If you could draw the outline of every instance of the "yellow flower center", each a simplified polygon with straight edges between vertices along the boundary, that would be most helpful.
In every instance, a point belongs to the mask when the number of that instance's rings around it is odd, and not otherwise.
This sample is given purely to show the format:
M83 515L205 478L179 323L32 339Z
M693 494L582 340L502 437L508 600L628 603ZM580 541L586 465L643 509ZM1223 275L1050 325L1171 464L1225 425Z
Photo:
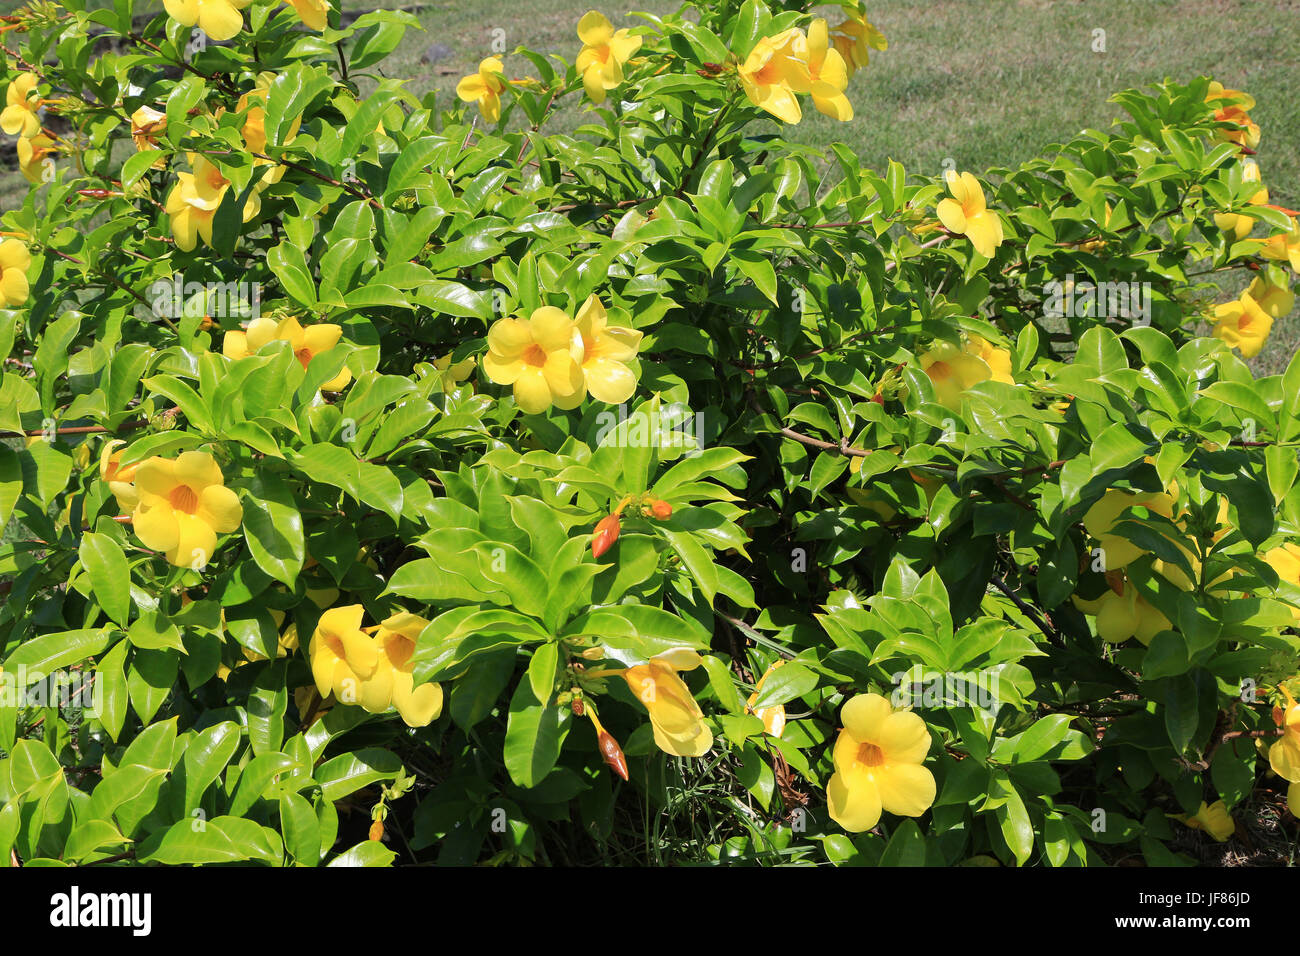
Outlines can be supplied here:
M857 762L861 765L868 767L876 767L881 766L884 762L884 756L883 752L879 746L869 742L865 742L860 744L857 755Z
M171 490L168 496L168 500L173 509L192 515L197 511L199 498L197 493L187 485L181 484Z

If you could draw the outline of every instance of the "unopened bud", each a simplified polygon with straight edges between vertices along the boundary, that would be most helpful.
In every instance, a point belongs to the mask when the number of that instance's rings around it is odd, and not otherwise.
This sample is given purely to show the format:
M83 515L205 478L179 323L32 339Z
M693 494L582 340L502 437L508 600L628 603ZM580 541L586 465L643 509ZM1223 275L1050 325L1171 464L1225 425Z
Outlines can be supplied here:
M585 706L581 697L574 697L570 704L572 712L575 716L583 716L585 713Z
M629 778L625 757L618 742L607 731L601 730L598 734L598 742L604 762L626 782Z
M616 541L620 532L621 523L618 515L609 515L602 519L596 526L593 534L591 547L594 558L598 558L606 552Z
M671 516L673 508L668 502L658 499L651 499L648 503L650 512L656 519L665 520Z
M605 655L605 651L603 647L597 646L593 646L582 651L580 655L583 659L592 661L604 659Z
M375 820L372 824L369 830L369 840L374 841L380 841L384 834L384 826L383 822L379 820Z

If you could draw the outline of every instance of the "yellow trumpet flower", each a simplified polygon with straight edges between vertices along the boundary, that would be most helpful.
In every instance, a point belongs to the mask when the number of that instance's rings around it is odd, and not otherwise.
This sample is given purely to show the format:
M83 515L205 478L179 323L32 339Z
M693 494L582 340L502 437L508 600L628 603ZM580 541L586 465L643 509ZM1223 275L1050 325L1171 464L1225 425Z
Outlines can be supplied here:
M36 87L39 80L35 73L27 72L20 74L11 81L6 92L6 106L0 114L0 127L6 134L27 137L35 136L42 128L37 112L42 102Z
M582 367L585 391L598 400L611 404L620 404L627 401L635 391L636 378L626 363L636 357L642 337L642 332L625 327L609 326L607 312L597 296L592 294L577 313L576 325L583 342Z
M1215 306L1213 316L1217 321L1211 333L1239 351L1243 358L1252 358L1258 354L1267 340L1274 320L1249 293L1245 291L1239 299Z
M642 38L631 35L628 28L615 30L609 20L593 9L582 17L577 26L577 34L583 45L578 55L575 66L583 78L584 89L594 103L599 104L605 100L607 91L613 89L624 81L623 67L642 45Z
M997 213L987 209L984 193L977 179L970 173L958 173L951 169L946 171L945 179L952 198L941 199L936 208L936 212L944 227L953 233L966 236L980 255L990 259L1004 238L1002 223Z
M700 655L688 649L680 648L659 654L646 663L629 668L622 674L633 694L647 707L656 745L667 753L684 757L699 757L708 752L714 742L712 733L704 722L702 712L687 686L676 672L691 670L703 664Z
M494 383L513 386L515 401L526 414L541 414L554 405L564 409L576 407L585 397L583 368L584 346L582 335L574 321L558 308L545 306L535 310L526 321L515 318L503 318L494 323L487 336L489 350L482 360L483 371Z
M835 771L827 786L830 817L850 832L863 832L876 826L883 811L903 816L918 817L934 803L937 785L932 774L923 764L931 745L931 735L923 720L911 711L895 711L884 696L870 693L857 695L844 704L842 713L843 727L835 742L832 755Z
M755 105L786 123L796 124L803 118L796 93L810 93L812 82L807 63L807 41L802 31L792 27L774 36L761 38L738 69L738 75L747 97Z
M501 94L506 88L506 84L499 75L503 72L504 67L502 61L496 57L489 57L481 60L477 72L461 79L456 88L457 97L466 102L476 102L484 119L493 123L499 121L501 114Z
M170 17L185 26L198 28L211 39L219 42L229 40L236 36L243 27L242 12L253 0L164 0L164 7Z
M208 564L216 549L217 534L237 531L242 521L242 507L235 492L224 485L224 477L214 458L205 452L187 451L173 460L152 456L137 467L134 478L138 501L132 516L135 533L148 548L163 552L171 565L200 570Z
M20 305L27 300L30 290L27 273L31 266L31 257L25 243L19 239L7 238L0 242L0 297L6 306L11 308Z

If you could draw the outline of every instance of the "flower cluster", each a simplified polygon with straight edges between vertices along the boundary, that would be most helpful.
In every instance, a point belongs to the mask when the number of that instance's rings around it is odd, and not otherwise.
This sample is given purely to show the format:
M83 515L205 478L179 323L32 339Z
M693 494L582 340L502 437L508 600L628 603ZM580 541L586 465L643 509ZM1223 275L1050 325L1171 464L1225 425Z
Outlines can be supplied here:
M414 686L410 659L420 633L428 622L418 616L403 612L388 617L375 628L361 628L364 610L360 603L332 608L321 616L309 644L308 655L317 690L324 699L332 695L340 702L358 704L371 713L383 713L393 707L409 727L424 727L441 715L443 694L440 684L430 683Z
M487 333L488 351L482 360L483 372L496 384L513 386L515 401L526 414L542 414L553 405L564 410L577 407L589 394L598 400L616 405L626 401L634 392L637 378L627 364L636 357L643 333L629 328L609 325L606 309L594 294L587 299L574 319L556 307L544 306L533 311L527 320L511 317L498 320Z
M938 403L955 410L960 407L962 393L980 382L991 380L1014 385L1014 379L1011 374L1011 357L1009 351L996 346L979 336L970 335L962 347L946 342L936 345L920 357L919 366L933 384Z
M839 121L851 120L854 112L845 94L852 69L840 48L840 37L834 45L825 19L814 19L806 35L801 28L790 28L772 36L760 38L737 70L741 85L750 102L786 123L797 124L803 117L797 94L811 95L816 110ZM855 49L856 39L846 34L843 41L851 50Z
M253 0L164 0L164 7L169 16L184 26L198 28L210 39L221 42L233 39L243 28L242 11L251 4ZM318 32L326 29L328 25L328 16L331 6L328 0L285 0L286 5L294 11L305 25Z
M223 339L223 354L236 361L251 356L272 341L287 341L304 370L318 356L333 349L341 339L342 329L338 324L318 323L303 327L296 317L291 316L278 321L267 318L254 319L245 330L227 332ZM327 391L340 391L353 379L350 370L345 366L339 373L320 387Z
M1174 523L1184 533L1180 536L1159 532L1181 553L1192 572L1191 577L1176 561L1154 558L1153 569L1180 590L1189 591L1196 587L1201 574L1201 563L1185 527L1188 511L1177 511L1177 486L1172 486L1167 491L1150 493L1110 488L1083 516L1084 527L1095 541L1103 566L1107 590L1093 600L1074 595L1074 604L1085 613L1095 616L1097 636L1108 643L1121 643L1133 637L1148 646L1157 634L1173 627L1167 616L1139 593L1124 571L1126 567L1149 552L1115 530L1129 508L1139 508ZM1213 539L1217 541L1229 532L1228 502L1222 498ZM1217 578L1210 586L1221 585L1223 578Z

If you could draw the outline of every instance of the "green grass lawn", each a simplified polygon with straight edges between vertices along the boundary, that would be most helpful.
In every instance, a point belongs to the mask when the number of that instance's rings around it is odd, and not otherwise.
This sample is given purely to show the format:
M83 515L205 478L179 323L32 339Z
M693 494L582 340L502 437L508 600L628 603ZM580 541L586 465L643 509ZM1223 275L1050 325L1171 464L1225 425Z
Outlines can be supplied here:
M869 18L887 35L891 46L853 79L849 91L856 119L839 124L809 109L793 137L818 146L839 140L852 145L866 166L882 170L890 158L919 173L936 174L949 158L958 168L976 170L1019 163L1086 127L1106 128L1120 113L1107 99L1116 91L1170 77L1183 81L1204 73L1253 94L1259 103L1253 114L1264 132L1258 159L1274 202L1300 209L1300 5L1295 0L878 0L869 4ZM456 81L490 53L500 29L507 51L521 45L573 59L579 47L574 25L593 0L434 0L418 14L426 30L412 32L380 69L385 76L410 78L410 90L420 95L431 89L453 98ZM1255 362L1261 372L1279 371L1300 343L1300 324L1294 315L1276 327L1268 351ZM19 204L27 185L15 171L0 178L0 210ZM580 124L585 106L574 97L548 123L547 130L569 130ZM622 25L634 26L641 21L606 3L601 9ZM677 8L671 0L650 0L635 7L663 14ZM527 61L507 59L507 71L529 72ZM825 7L827 18L838 22L838 8ZM345 9L377 5L344 0ZM399 0L379 0L378 6L400 6ZM13 9L15 0L0 0L0 8ZM154 0L137 10L161 7Z

